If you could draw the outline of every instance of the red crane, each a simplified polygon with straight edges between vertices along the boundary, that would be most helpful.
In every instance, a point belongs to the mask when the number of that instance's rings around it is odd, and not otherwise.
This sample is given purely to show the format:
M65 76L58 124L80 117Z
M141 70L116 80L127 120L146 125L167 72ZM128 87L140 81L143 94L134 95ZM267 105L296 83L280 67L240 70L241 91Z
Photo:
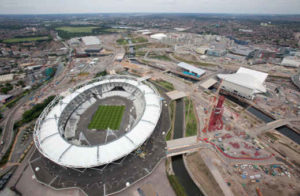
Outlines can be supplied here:
M209 113L208 113L210 118L205 120L205 125L202 131L204 133L208 132L206 131L219 130L223 128L222 114L223 116L223 104L225 99L224 96L219 96L219 92L221 88L222 84L223 81L221 79L220 84L215 94L212 98L211 100ZM198 138L200 139L200 131L198 134ZM218 103L216 104L217 99L218 99Z

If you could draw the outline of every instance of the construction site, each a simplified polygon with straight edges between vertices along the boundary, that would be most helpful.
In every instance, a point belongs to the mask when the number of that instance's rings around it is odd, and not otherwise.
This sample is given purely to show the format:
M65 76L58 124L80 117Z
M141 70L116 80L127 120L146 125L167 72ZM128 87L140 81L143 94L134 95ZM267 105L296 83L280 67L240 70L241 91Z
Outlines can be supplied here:
M220 61L220 57L198 58L188 57L194 53L189 50L189 55L183 55L185 59L174 58L175 53L184 48L175 47L175 51L170 46L171 41L163 38L163 41L154 40L136 51L135 59L124 59L120 64L130 73L151 79L156 84L166 91L171 100L178 100L188 96L193 102L193 112L196 118L197 128L193 135L198 136L186 141L178 141L178 145L169 144L171 156L181 154L181 147L183 151L183 159L188 172L196 185L205 195L297 195L300 190L298 183L299 177L299 108L300 95L299 91L286 76L287 72L278 73L270 72L262 65L257 69L247 66L240 60L234 65L235 60L228 65L225 61ZM183 68L176 65L182 60L206 72L203 76L187 74ZM257 80L257 85L248 87L247 81L243 82L249 75L244 75L243 70L235 72L242 63L252 80ZM231 90L232 84L239 85L253 90L247 92L237 87ZM169 47L163 48L156 48L164 43ZM186 126L184 130L185 134L189 131ZM288 72L295 73L290 68ZM256 79L257 74L262 76ZM258 71L253 74L253 69ZM185 115L185 120L190 117ZM179 177L179 182L184 183ZM171 133L171 139L175 133ZM192 194L187 191L187 195ZM141 52L145 55L140 56Z

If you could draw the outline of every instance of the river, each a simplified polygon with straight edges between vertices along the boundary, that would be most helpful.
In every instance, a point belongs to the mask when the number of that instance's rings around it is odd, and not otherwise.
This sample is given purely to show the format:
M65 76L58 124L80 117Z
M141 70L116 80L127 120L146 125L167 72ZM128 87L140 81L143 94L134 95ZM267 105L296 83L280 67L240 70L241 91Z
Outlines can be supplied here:
M180 156L176 156L172 157L172 164L173 170L179 181L184 188L188 196L203 196L203 194L195 184L189 175L186 169L184 164L182 155L178 155ZM183 137L184 123L184 103L182 99L176 101L176 111L174 129L174 139L182 138Z

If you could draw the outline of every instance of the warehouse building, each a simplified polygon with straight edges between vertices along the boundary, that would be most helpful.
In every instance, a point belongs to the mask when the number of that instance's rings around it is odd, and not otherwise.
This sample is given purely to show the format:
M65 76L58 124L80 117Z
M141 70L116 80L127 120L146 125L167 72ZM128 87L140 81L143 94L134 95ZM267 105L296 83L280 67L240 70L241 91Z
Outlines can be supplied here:
M224 90L239 96L249 99L253 99L257 93L265 93L267 92L266 87L264 83L268 75L267 73L257 71L249 69L242 67L240 67L238 71L236 73L232 74L218 74L218 79L219 77L222 81L221 88Z
M0 95L0 102L4 104L6 103L14 97L11 95Z
M125 53L119 53L115 56L115 60L120 62L124 59Z
M208 49L206 52L207 55L216 57L220 57L225 56L227 52L225 51L227 50L213 49Z
M300 67L300 59L297 58L287 57L283 59L281 63L282 66L293 67Z
M4 75L0 75L0 82L9 82L13 80L14 78L14 74L6 74Z

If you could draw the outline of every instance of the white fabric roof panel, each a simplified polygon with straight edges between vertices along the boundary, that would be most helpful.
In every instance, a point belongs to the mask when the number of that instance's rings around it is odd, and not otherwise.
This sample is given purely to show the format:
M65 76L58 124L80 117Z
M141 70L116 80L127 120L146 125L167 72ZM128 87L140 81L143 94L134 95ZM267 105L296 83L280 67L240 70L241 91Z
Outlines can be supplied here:
M133 129L132 131L126 134L126 136L138 146L144 143L145 139L146 139L151 135L153 131L155 126L154 125L144 121L140 121Z
M257 81L261 83L263 83L266 79L268 75L267 73L262 72L254 70L249 69L242 67L241 66L237 72L237 74L245 74L250 75L256 78L256 82Z
M244 87L252 89L256 93L262 92L266 92L266 88L264 84L265 79L267 78L268 74L266 73L261 72L244 68L241 67L235 74L218 74L218 76L219 78L235 84L237 84Z
M82 37L82 40L86 46L93 45L97 45L101 44L101 43L100 39L94 36L84 36L86 37Z
M206 71L202 69L198 68L186 63L182 62L181 62L177 64L178 66L185 69L190 71L191 72L198 74L199 76L203 75Z
M155 105L159 106L159 97L158 97L154 94L148 94L145 96L146 104L147 105Z
M49 137L40 144L40 146L43 150L43 151L48 158L54 161L58 161L59 157L63 154L62 153L71 145L65 141L61 136L60 134L57 134L50 137Z
M153 107L149 106L151 107L148 106L148 107L145 111L143 116L142 119L145 120L155 123L156 122L158 117L160 116L156 115L159 113L160 108L158 107Z
M68 165L72 166L75 162L78 165L87 165L91 163L96 163L97 161L97 147L81 147L73 145L68 149L67 148L65 152L61 157L60 162L65 163L63 164Z
M137 81L129 77L130 78L121 78L99 81L82 87L66 97L59 103L54 106L45 117L39 127L34 133L35 142L37 147L42 154L51 160L59 164L67 167L82 168L93 167L109 163L119 159L127 155L144 143L147 138L152 134L159 119L161 111L161 105L160 98L156 91L145 84ZM60 114L71 101L80 94L89 89L98 85L110 83L111 82L117 82L131 84L138 88L142 92L149 93L144 96L145 106L144 113L142 114L140 122L137 123L135 127L125 135L115 140L108 143L93 147L77 146L69 143L63 138L59 132L57 122L54 118L55 114L59 118Z

